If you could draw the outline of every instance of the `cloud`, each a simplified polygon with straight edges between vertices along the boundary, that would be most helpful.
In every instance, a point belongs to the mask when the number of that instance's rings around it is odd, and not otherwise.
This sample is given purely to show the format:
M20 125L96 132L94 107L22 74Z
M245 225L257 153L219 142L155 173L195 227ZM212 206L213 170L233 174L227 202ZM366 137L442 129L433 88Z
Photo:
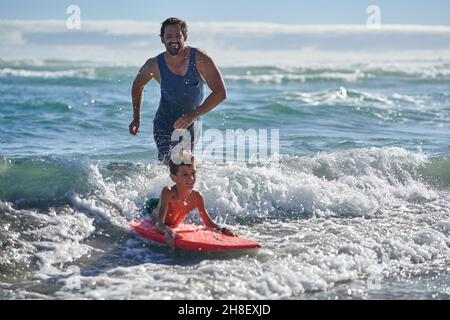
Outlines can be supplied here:
M25 44L25 40L24 40L21 32L16 31L12 31L6 32L2 29L0 32L0 43L2 43L2 45L11 45L20 46Z

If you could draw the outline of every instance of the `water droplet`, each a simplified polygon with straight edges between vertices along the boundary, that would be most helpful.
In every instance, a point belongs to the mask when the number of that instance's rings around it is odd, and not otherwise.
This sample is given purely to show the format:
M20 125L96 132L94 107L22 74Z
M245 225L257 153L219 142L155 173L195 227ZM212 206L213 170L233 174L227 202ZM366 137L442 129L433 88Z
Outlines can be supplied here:
M96 101L95 100L91 100L91 104L95 104Z

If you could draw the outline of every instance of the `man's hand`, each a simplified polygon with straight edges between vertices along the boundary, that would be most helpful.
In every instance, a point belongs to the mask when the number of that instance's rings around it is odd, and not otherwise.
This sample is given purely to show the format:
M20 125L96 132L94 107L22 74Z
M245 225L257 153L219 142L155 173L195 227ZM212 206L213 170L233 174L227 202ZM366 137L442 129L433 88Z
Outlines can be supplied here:
M179 118L173 125L174 129L187 129L196 119L197 118L189 114Z
M140 119L135 119L130 123L129 128L129 130L130 134L135 135L137 135L139 132L140 123Z

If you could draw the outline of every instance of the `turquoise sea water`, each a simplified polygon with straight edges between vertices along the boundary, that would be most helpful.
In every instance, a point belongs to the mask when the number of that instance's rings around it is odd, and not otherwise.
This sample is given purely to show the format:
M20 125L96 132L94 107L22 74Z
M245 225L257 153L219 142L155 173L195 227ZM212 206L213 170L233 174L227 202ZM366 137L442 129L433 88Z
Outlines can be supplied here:
M170 183L166 168L156 162L156 149L152 134L152 122L159 100L159 88L155 82L146 88L140 136L134 137L127 132L132 113L130 89L138 67L110 66L87 61L78 62L59 60L33 61L0 61L0 298L105 298L282 299L413 298L449 298L450 206L450 63L443 61L385 63L325 64L312 67L240 66L221 68L228 90L229 99L203 118L203 129L280 129L280 167L248 166L238 163L200 166L197 187L205 196L208 209L214 218L227 224L241 235L260 241L265 247L257 252L238 254L201 255L172 252L144 240L132 232L127 223L142 214L141 209L148 195L157 196L163 186ZM199 222L195 213L191 219Z

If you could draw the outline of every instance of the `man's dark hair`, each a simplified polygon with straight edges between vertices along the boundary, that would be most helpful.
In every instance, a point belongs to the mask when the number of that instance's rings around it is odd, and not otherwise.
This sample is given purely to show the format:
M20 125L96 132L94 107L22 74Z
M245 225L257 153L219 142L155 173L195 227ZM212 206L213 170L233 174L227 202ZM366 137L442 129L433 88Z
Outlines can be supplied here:
M185 21L181 19L174 17L172 17L167 19L162 23L160 33L161 38L162 37L164 37L165 27L169 25L176 25L180 26L182 33L185 38L187 37L187 25Z
M169 165L170 171L171 174L176 175L180 166L190 166L196 164L196 158L191 154L193 153L184 151L185 152L179 152L181 153L175 157L177 158L173 160L172 157L169 161Z

